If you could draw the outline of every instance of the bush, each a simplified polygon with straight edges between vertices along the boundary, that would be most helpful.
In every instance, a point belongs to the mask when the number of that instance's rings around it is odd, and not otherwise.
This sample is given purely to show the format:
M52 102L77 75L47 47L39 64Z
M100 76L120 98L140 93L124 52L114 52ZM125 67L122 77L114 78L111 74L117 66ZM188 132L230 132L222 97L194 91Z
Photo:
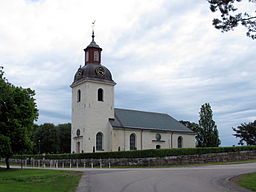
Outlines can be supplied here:
M42 154L38 155L17 155L12 158L22 159L29 158L39 159L43 159L43 157L46 159L105 159L126 158L137 158L158 157L176 156L187 155L197 155L213 153L235 152L244 151L254 151L256 150L256 146L239 146L237 147L212 147L190 148L186 148L164 149L159 149L139 150L129 151L107 152L88 153L70 154L46 154L44 157Z

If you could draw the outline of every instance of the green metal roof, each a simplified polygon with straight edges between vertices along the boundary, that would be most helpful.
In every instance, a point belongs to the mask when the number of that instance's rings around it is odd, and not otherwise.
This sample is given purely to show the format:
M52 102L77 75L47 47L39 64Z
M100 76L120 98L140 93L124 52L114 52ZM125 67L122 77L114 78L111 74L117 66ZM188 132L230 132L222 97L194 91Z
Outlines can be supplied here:
M115 111L115 118L114 120L110 120L110 122L113 127L120 128L142 129L152 130L159 131L181 132L191 133L193 134L194 132L167 114L150 112L131 110L115 108L114 113Z

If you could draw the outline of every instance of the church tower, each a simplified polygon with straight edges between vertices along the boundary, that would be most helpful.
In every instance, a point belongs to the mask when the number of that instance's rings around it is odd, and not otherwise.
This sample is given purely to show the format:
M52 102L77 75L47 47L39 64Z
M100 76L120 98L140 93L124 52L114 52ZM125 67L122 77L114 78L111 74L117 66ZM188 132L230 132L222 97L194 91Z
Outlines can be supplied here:
M74 77L74 81L71 85L72 91L72 117L71 140L71 152L78 153L87 152L108 151L112 151L112 141L108 138L112 138L112 129L109 120L114 118L114 87L116 83L112 80L112 76L109 70L105 66L101 65L101 54L102 48L99 47L94 40L95 36L93 30L92 35L92 42L84 49L85 53L85 61L84 65L79 67Z

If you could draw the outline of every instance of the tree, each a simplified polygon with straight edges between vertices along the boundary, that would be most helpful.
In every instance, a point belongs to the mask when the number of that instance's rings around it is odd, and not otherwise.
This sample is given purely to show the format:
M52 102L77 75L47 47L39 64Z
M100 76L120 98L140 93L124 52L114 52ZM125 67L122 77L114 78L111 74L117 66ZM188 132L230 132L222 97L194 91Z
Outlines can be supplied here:
M12 153L11 146L10 138L1 134L0 135L0 157L7 157L11 156ZM6 165L8 165L7 168L9 167L8 163L9 165L8 159L4 159L6 160Z
M71 147L71 124L69 123L64 123L66 124L61 124L57 125L58 138L59 142L59 152L62 153L70 153Z
M239 138L240 138L239 145L243 145L245 141L247 145L256 145L256 120L253 122L247 123L249 124L244 123L237 127L237 129L235 128L231 128L237 133L233 134L233 135Z
M10 169L9 162L9 158L14 154L20 154L30 150L32 146L32 143L30 139L31 135L31 131L34 123L38 116L38 111L36 107L35 99L33 97L35 94L35 92L29 88L25 89L21 87L17 87L9 83L4 76L3 68L0 68L0 122L0 149L1 151L0 156L5 158L7 168Z
M221 13L219 18L214 18L213 20L213 24L215 28L221 30L222 32L226 32L232 30L239 25L241 25L247 28L247 32L246 34L247 36L253 38L251 39L256 39L256 19L255 10L253 10L253 14L255 15L252 15L247 12L240 11L245 7L242 3L242 0L207 0L210 4L210 10L213 12L217 12ZM243 0L243 2L247 2L252 5L254 3L256 3L256 0ZM248 12L250 8L251 7L247 7Z
M199 147L218 147L220 144L220 142L217 127L215 124L215 122L212 118L213 116L210 104L208 103L206 103L201 106L201 107L199 115L200 115L198 132L196 137L198 144Z
M57 153L59 152L58 143L57 130L54 124L50 123L45 123L43 124L38 126L33 134L33 140L36 145L37 151L35 152L44 153Z
M64 124L60 124L56 126L54 124L50 123L45 123L41 125L36 125L35 124L32 139L33 137L34 147L33 152L36 153L70 153L71 145L71 124L69 123Z

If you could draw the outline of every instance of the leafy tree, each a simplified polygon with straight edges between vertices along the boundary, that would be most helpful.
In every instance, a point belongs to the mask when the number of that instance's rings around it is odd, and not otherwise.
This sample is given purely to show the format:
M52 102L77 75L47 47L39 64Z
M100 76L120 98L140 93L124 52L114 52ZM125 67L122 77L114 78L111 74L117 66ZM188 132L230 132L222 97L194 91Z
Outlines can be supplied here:
M244 123L237 127L237 129L235 128L231 128L237 133L233 134L233 135L239 138L240 138L239 145L243 145L245 141L247 145L256 145L256 120L253 122L247 123L249 124Z
M33 132L33 142L35 143L33 152L36 153L70 153L71 143L71 124L69 123L64 124L60 124L56 126L54 124L50 123L45 123L41 125L35 125L35 128Z
M12 153L10 138L1 134L0 135L0 157L10 157ZM6 165L10 164L9 163L7 158L5 159L6 161Z
M25 89L21 87L17 87L9 83L5 77L2 68L0 68L0 130L0 149L1 151L0 156L5 158L7 168L10 169L9 162L9 158L14 154L20 154L30 150L32 145L30 138L33 125L38 116L38 111L36 107L35 99L32 97L36 94L33 90L29 89Z
M58 138L59 144L59 152L62 153L70 153L71 147L71 124L69 123L64 123L66 124L61 124L57 125Z
M254 15L252 15L247 12L243 12L242 10L245 6L241 3L243 2L247 2L253 6L253 3L255 7L256 0L207 0L210 4L210 10L213 12L217 12L221 13L219 18L214 18L213 20L213 24L215 28L219 29L223 32L226 32L232 30L240 24L241 25L247 28L247 32L246 34L247 36L253 38L251 39L256 39L256 20L255 9L253 12ZM251 7L247 7L248 12L250 8Z
M58 146L58 142L57 131L55 125L51 123L45 123L36 127L34 134L33 132L33 140L35 144L36 142L36 148L39 153L58 153L59 149Z
M198 144L199 147L218 147L220 144L220 142L217 127L215 124L215 122L212 118L213 116L210 104L208 103L206 103L201 106L201 107L199 115L200 115L198 132L196 137Z

